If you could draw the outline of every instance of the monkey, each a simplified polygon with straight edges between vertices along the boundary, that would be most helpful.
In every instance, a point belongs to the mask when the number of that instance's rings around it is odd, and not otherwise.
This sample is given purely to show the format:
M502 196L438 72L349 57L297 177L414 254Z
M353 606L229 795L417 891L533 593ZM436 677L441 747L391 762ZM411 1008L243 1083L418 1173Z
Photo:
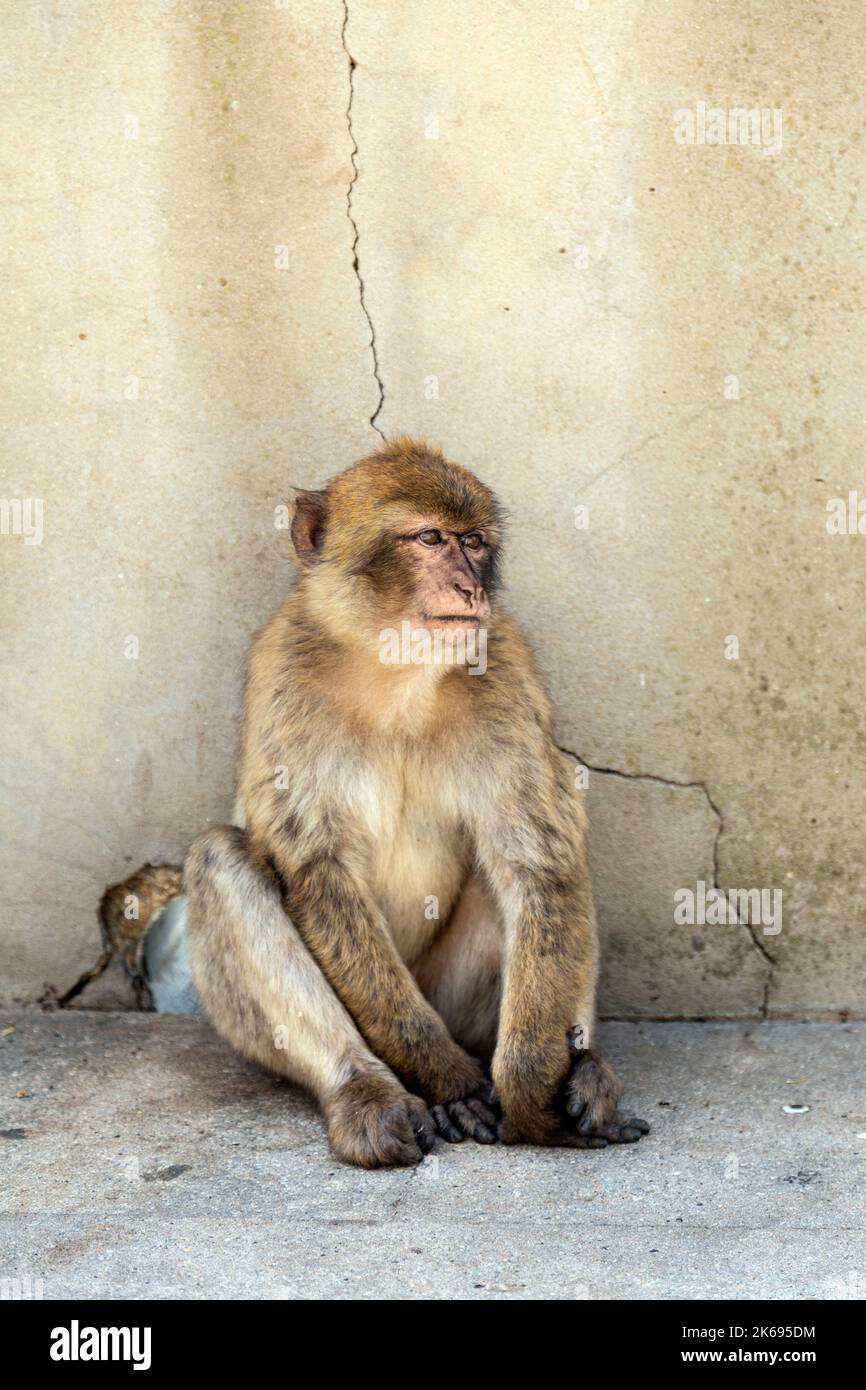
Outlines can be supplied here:
M185 924L194 983L210 1022L242 1055L312 1092L322 1111L333 1151L341 1160L364 1167L418 1164L437 1138L591 1148L636 1141L650 1130L645 1121L620 1115L621 1083L596 1047L597 930L585 847L587 816L573 767L555 743L552 705L529 642L498 596L504 517L492 490L427 442L400 436L338 474L322 490L298 491L291 528L298 578L279 610L254 639L248 662L238 783L241 824L208 829L193 841L184 863ZM409 631L413 657L395 659L386 637ZM166 895L177 891L178 870L166 865ZM108 931L117 888L104 901ZM468 660L485 639L485 663Z

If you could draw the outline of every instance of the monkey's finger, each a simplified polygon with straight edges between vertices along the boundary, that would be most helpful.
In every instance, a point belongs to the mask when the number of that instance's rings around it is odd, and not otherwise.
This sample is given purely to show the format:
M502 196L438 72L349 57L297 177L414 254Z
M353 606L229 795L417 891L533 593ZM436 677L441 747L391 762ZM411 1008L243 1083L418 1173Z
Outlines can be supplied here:
M608 1140L601 1134L582 1135L566 1132L561 1141L564 1146L580 1149L600 1149L608 1146Z
M440 1136L448 1143L461 1143L465 1136L460 1128L452 1122L445 1105L435 1105L430 1112Z
M497 1124L497 1116L490 1107L477 1097L472 1097L466 1100L466 1104L472 1111L484 1126L494 1132Z
M471 1101L467 1104L461 1101L449 1103L448 1110L452 1119L462 1130L465 1134L481 1143L494 1143L496 1138L495 1130L490 1128L470 1109ZM496 1124L491 1115L491 1124Z
M447 1102L446 1107L451 1120L454 1124L458 1126L463 1134L472 1138L475 1119L462 1101Z
M580 1096L571 1098L566 1107L567 1115L577 1123L583 1115L587 1104L586 1100Z
M486 1105L495 1111L501 1112L498 1094L492 1079L488 1077L475 1094Z

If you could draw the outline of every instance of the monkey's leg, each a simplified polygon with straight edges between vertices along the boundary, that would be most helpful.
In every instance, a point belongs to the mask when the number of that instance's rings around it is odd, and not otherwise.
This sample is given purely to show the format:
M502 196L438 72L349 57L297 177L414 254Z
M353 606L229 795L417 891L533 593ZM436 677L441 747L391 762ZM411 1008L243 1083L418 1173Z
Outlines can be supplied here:
M188 925L190 954L195 982L208 1015L217 1030L247 1057L312 1091L323 1109L332 1146L340 1159L366 1167L415 1164L431 1148L436 1130L422 1100L409 1094L388 1067L371 1052L288 918L276 882L251 861L244 832L235 828L210 829L193 843L185 864L184 879L189 902Z

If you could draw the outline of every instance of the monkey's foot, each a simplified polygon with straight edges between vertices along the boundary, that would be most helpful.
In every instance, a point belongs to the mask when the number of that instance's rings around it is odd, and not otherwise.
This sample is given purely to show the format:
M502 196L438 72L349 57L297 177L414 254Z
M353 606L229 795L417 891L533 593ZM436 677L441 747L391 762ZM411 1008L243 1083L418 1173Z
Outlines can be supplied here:
M461 1099L433 1106L431 1112L438 1133L448 1143L460 1143L467 1136L478 1142L487 1144L496 1142L499 1115L494 1086L490 1080L485 1080L481 1086Z
M624 1118L617 1111L622 1092L622 1085L614 1072L601 1056L590 1050L578 1050L569 1036L573 1054L572 1068L563 1086L559 1106L563 1124L569 1136L568 1142L575 1147L600 1148L612 1143L633 1143L649 1132L650 1124L636 1117Z
M344 1161L366 1168L416 1165L432 1149L437 1130L423 1100L410 1094L392 1077L375 1073L362 1073L356 1075L336 1092L325 1107L330 1142L337 1156Z

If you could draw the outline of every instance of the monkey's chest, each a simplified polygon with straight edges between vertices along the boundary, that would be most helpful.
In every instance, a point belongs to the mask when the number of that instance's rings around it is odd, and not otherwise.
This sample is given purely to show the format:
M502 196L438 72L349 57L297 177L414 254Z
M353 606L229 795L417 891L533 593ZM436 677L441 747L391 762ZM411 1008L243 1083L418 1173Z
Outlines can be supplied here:
M410 806L392 818L388 827L375 841L371 883L375 897L386 918L398 951L407 963L412 964L432 943L444 926L468 876L470 858L465 838L457 825Z

